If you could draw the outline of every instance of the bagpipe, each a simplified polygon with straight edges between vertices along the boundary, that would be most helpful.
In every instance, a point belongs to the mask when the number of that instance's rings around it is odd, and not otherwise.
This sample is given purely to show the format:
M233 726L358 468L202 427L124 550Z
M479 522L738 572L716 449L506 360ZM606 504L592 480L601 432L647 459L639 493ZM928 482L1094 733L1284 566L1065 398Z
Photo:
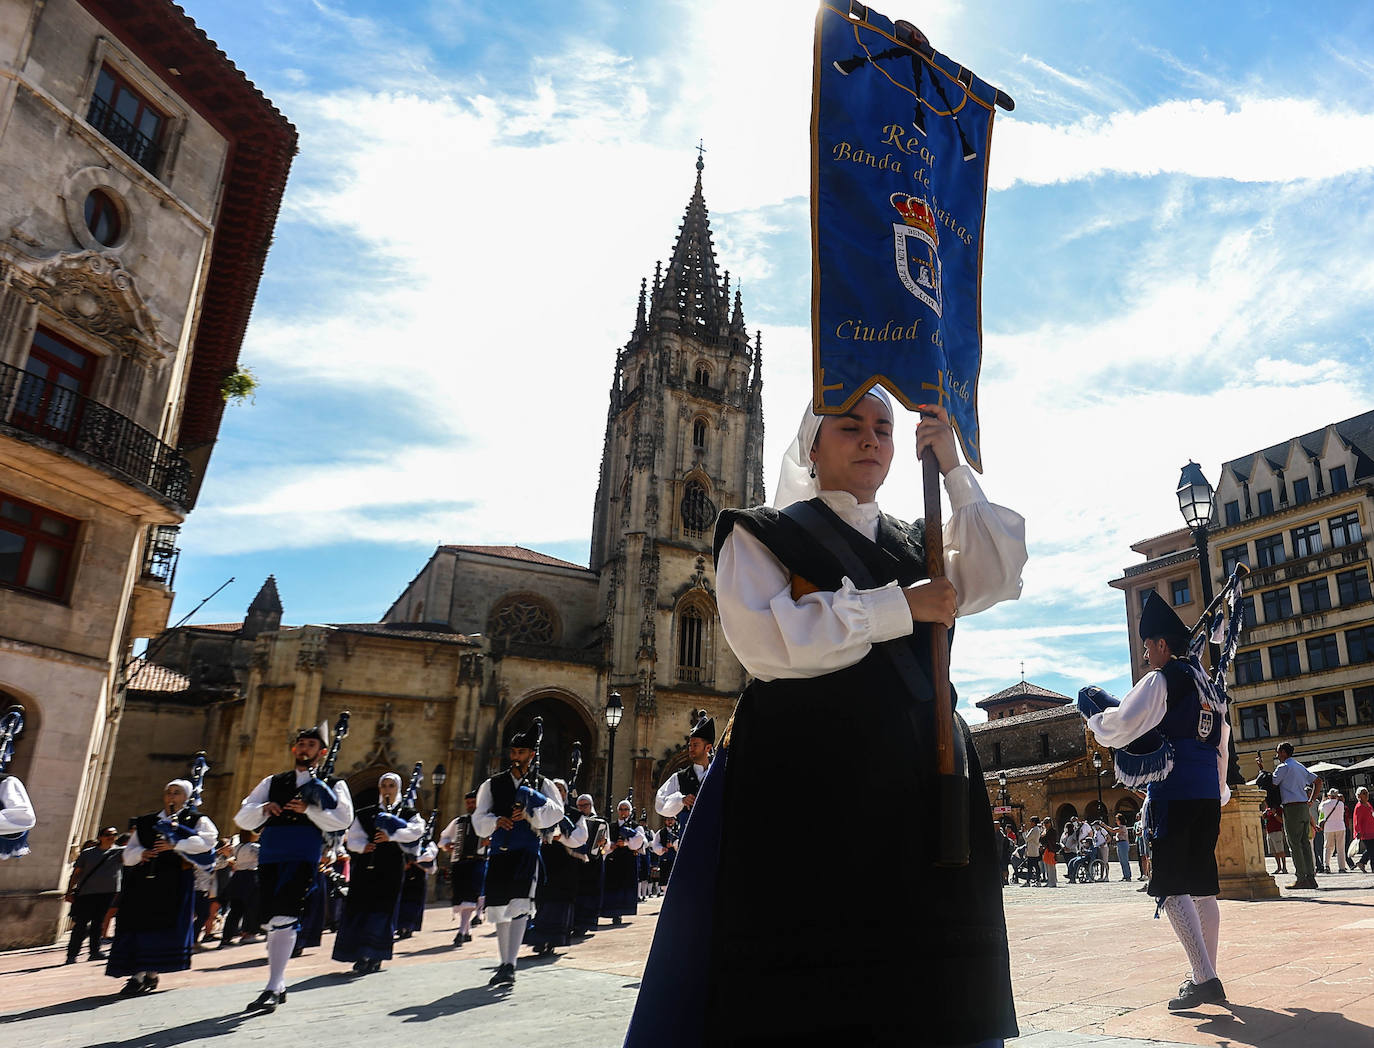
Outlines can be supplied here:
M506 817L511 817L518 809L527 811L541 807L550 800L538 789L542 783L541 756L544 728L542 716L533 718L534 744L531 748L534 755L518 786L511 810ZM498 826L489 839L489 852L503 852L511 848L511 834L517 832L517 827L507 830ZM526 823L525 830L532 834L532 828ZM512 763L512 771L518 766Z
M186 806L178 815L161 817L156 824L156 831L159 836L174 845L197 835L196 825L199 821L204 788L204 782L209 766L205 751L199 751L193 760L190 776L191 789ZM179 853L183 859L209 870L216 862L216 851L213 847L203 852L190 854ZM180 821L178 816L187 813L197 816L195 822L188 826Z
M299 788L296 796L309 804L313 804L325 810L331 810L338 806L337 794L327 782L333 775L340 747L343 741L348 736L350 712L346 710L341 712L335 726L333 736L329 744L324 762L311 779L302 784Z
M1187 654L1182 660L1206 710L1225 718L1229 699L1225 678L1238 646L1244 618L1240 608L1242 581L1250 569L1243 563L1237 563L1227 581L1206 607L1188 634ZM1113 750L1113 761L1118 782L1135 790L1167 778L1174 768L1175 752L1173 745L1159 729L1152 728L1127 746ZM1120 700L1097 686L1087 686L1078 693L1077 706L1084 719L1120 705ZM1202 665L1201 652L1209 642L1220 646L1210 678Z
M570 757L570 772L568 780L568 795L564 805L564 816L557 826L558 833L566 839L570 837L575 829L577 820L582 816L576 804L576 783L581 771L583 762L581 744L579 740L573 744Z
M336 868L336 852L344 836L344 831L332 831L324 834L324 843L319 868L331 893L340 897L347 897L349 890L348 880Z
M24 730L24 706L16 704L11 706L0 719L0 774L5 774L9 764L13 759L15 743Z
M14 757L14 745L24 728L24 706L16 704L11 706L0 719L0 776L5 775L9 764ZM0 858L19 857L28 853L28 829L15 834L0 835Z
M385 833L390 837L407 826L409 820L396 814L397 810L407 809L414 811L418 798L419 789L423 781L422 762L417 761L413 768L406 791L397 806L393 807L379 805L379 810L374 820L374 826Z

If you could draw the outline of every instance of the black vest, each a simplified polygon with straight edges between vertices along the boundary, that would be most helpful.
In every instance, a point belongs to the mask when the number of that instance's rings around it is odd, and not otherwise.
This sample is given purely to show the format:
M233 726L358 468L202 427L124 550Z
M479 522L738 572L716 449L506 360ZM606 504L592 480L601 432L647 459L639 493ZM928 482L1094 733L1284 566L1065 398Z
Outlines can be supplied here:
M296 773L294 769L270 777L268 792L268 800L283 807L297 796L299 788L296 782ZM277 826L315 826L306 814L284 810L277 815L269 817L259 829ZM327 784L332 786L339 781L337 777L331 776L326 779Z
M701 780L695 769L695 765L689 764L687 767L677 772L678 791L685 796L698 794L700 790Z

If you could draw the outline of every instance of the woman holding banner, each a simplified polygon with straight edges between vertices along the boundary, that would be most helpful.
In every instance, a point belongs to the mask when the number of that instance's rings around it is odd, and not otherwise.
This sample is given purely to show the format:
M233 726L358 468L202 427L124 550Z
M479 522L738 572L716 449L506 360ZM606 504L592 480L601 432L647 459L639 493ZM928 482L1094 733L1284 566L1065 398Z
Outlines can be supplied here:
M954 511L944 532L946 579L926 580L923 524L907 525L880 512L874 498L894 458L893 409L885 392L877 387L843 415L806 414L784 461L774 506L722 512L716 530L717 592L725 637L754 680L743 694L701 791L675 867L674 890L665 901L626 1044L630 1046L917 1043L929 1045L996 1045L1017 1034L1001 895L1000 854L977 756L966 738L970 860L964 867L935 865L932 742L934 718L929 630L952 629L954 620L1019 595L1026 554L1022 517L987 501L958 451L944 409L924 405L915 445L936 455ZM795 754L821 755L805 769L811 784L802 832L835 845L780 883L756 855L757 812L771 803ZM847 903L842 921L832 920L836 901Z

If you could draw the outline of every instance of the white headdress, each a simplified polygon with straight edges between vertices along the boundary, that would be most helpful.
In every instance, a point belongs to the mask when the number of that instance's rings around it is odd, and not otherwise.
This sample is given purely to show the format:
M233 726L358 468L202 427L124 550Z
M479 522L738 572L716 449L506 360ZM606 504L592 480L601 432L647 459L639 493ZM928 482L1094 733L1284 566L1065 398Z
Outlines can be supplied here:
M399 789L401 787L402 783L401 777L396 773L392 772L387 772L382 775L377 782L379 787L389 779L394 781Z
M803 414L796 439L789 445L780 467L778 484L772 503L775 508L781 509L800 501L805 501L815 497L820 489L817 480L813 475L810 454L820 428L822 417L815 414L809 403ZM876 385L866 392L881 401L891 415L893 410L890 398L882 386Z
M189 800L192 793L192 785L188 780L179 778L168 781L166 787L176 786L183 790Z

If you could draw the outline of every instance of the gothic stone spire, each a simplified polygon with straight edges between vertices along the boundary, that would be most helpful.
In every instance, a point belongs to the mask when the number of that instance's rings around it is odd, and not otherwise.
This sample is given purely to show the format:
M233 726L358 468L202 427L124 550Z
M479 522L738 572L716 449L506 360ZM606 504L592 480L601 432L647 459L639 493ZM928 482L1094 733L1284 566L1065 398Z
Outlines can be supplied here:
M718 272L702 185L703 159L699 156L696 163L697 173L693 194L686 208L676 244L664 278L660 295L655 303L656 309L675 313L683 323L701 325L714 333L728 330L730 319L729 299Z

